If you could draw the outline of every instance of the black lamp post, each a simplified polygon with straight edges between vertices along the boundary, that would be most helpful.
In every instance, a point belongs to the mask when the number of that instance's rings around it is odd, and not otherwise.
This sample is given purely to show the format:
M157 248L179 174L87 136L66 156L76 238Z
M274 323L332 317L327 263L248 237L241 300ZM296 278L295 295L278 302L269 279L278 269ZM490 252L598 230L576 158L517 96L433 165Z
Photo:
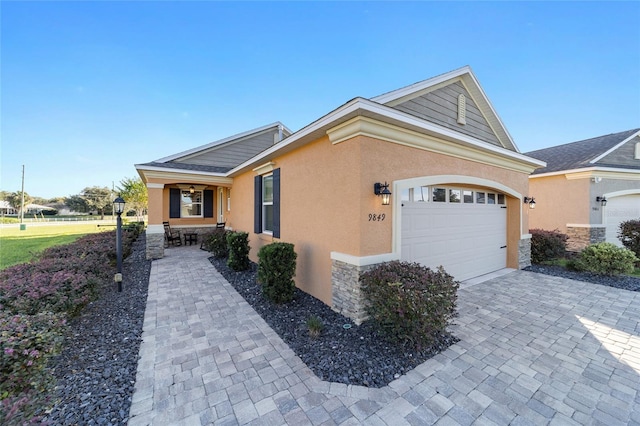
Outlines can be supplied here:
M119 196L113 201L114 210L117 215L116 245L117 255L117 269L116 274L114 279L118 286L118 292L122 292L122 223L121 214L123 213L125 204L125 200Z

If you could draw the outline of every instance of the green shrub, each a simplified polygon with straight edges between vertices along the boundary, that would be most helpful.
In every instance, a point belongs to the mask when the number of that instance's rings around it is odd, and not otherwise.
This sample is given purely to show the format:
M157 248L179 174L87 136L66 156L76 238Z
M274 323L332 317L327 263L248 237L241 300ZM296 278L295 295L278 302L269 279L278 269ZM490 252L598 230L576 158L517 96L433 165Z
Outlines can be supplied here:
M537 229L531 229L530 232L532 234L531 243L531 261L534 263L540 263L563 257L566 252L566 241L568 240L568 236L562 233L557 229L552 231Z
M285 303L291 301L294 296L295 284L292 277L295 275L297 254L295 253L293 244L277 242L262 247L259 251L258 256L259 260L258 269L258 281L262 286L263 294L270 300L275 303Z
M614 244L604 242L591 245L584 249L573 263L573 267L578 270L592 272L599 274L613 275L628 274L634 271L634 264L638 259L633 252L627 249L615 246Z
M631 220L627 221L621 223L619 228L618 237L626 249L631 250L631 251L635 253L636 257L640 258L640 219L635 220Z
M229 250L227 242L227 236L228 232L224 229L220 228L205 237L204 243L206 250L210 251L214 257L219 258L226 258L229 254Z
M50 313L42 313L35 315L13 315L0 310L0 377L4 378L0 382L0 424L30 424L36 420L35 413L47 405L46 395L52 390L53 382L53 376L47 368L47 364L50 358L59 352L62 341L62 330L64 323L62 316Z
M360 279L361 287L366 303L366 312L377 327L391 339L404 343L409 343L419 349L430 346L441 334L446 332L446 327L455 314L455 310L459 285L442 267L435 271L416 263L394 261L385 263L365 272Z
M241 271L249 269L250 265L249 256L250 247L248 241L248 233L236 231L227 233L227 243L229 251L229 256L226 264L234 271Z

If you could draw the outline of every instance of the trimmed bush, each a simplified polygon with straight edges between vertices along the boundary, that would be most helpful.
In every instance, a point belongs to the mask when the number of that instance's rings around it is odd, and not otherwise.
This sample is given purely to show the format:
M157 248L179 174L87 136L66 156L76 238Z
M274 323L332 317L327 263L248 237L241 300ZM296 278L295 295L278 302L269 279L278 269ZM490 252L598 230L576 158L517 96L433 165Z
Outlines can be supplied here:
M603 242L596 244L590 245L582 251L572 265L576 269L580 271L586 271L606 275L613 275L628 274L634 271L634 264L638 259L633 252L627 249L619 247L607 242Z
M226 258L229 254L229 250L227 242L227 236L228 232L224 229L217 229L205 237L204 245L206 249L212 253L214 257L219 258Z
M552 231L537 229L531 229L530 232L532 234L531 243L531 261L534 263L540 263L560 258L564 256L566 252L566 243L568 239L567 235L562 233L557 229Z
M50 313L42 313L35 315L12 315L1 310L0 315L0 377L4 377L0 382L0 424L29 424L37 420L34 416L36 412L48 403L45 396L50 390L53 383L53 376L46 366L50 358L59 352L62 341L62 329L64 322L61 316Z
M250 248L248 240L248 233L238 231L234 232L228 232L226 237L229 251L229 256L226 264L234 271L241 271L249 269L250 266L249 255Z
M292 278L295 276L297 255L294 250L294 245L288 243L276 242L271 244L264 246L259 250L258 256L259 260L257 276L259 282L262 286L262 290L265 297L275 303L285 303L290 301L294 298L295 284Z
M114 290L113 278L115 261L115 231L83 236L72 243L45 249L34 262L15 265L0 271L0 378L0 424L31 424L37 421L33 414L46 407L45 395L50 394L53 376L46 369L47 360L58 351L64 326L63 318L78 314L86 304L97 297L101 288ZM136 226L123 232L123 254L130 253L131 245L141 228Z
M621 241L625 248L635 253L636 257L640 258L640 219L635 220L631 220L623 222L620 225L618 235L619 240Z
M366 303L366 312L377 327L392 340L406 344L410 344L418 349L427 347L434 343L440 335L446 332L446 328L455 313L459 283L441 267L436 271L416 263L394 261L379 265L365 272L360 279L361 287Z

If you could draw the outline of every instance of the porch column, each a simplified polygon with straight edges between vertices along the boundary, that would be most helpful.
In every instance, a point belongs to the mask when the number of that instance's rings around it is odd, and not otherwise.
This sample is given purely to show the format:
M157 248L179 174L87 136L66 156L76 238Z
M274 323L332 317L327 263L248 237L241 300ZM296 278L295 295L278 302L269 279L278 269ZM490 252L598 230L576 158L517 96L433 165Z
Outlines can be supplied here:
M147 183L148 197L148 223L146 233L146 259L157 259L164 257L164 241L163 212L163 204L164 184L158 183Z

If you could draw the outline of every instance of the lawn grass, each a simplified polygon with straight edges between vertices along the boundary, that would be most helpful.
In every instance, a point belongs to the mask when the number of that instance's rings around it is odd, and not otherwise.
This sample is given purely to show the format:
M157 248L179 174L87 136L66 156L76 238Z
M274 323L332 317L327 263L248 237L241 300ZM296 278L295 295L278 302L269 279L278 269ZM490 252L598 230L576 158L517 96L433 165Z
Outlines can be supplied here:
M57 224L33 226L27 225L26 230L20 230L19 227L6 227L0 228L0 270L4 269L9 266L20 263L29 262L32 258L43 250L49 247L70 243L87 234L106 231L114 229L113 227L105 226L98 227L96 224Z

